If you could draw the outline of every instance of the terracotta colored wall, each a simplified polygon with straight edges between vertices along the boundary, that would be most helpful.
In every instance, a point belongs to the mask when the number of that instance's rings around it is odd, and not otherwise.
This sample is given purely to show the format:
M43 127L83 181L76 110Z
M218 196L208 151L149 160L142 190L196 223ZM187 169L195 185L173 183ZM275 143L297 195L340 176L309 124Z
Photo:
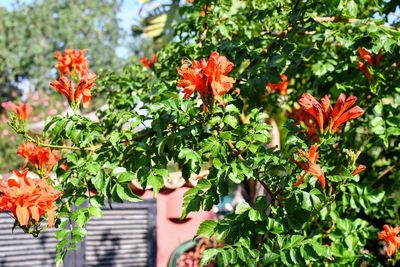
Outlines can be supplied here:
M183 195L189 188L187 187L182 187L177 189L171 190L165 189L161 190L157 197L157 267L166 267L168 264L170 256L174 249L183 242L192 239L196 233L198 227L202 221L213 218L215 213L209 212L205 212L203 211L189 214L188 218L183 221L179 219L181 214ZM153 193L150 189L143 192L134 192L137 194L141 194L144 199L153 198Z

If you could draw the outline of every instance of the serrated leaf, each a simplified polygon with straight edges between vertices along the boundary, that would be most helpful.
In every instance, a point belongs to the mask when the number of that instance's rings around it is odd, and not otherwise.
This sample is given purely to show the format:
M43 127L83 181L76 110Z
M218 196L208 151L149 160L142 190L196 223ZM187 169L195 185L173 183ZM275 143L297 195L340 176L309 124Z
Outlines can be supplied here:
M208 249L203 252L200 265L201 267L204 266L210 261L214 258L220 253L221 249L210 248L212 249Z
M70 233L70 230L63 229L58 231L57 231L55 235L55 236L57 240L62 240L66 238Z
M93 206L91 206L88 208L89 214L92 214L90 215L94 216L98 218L101 218L102 216L102 212L101 208Z
M135 174L131 172L127 171L128 172L123 172L118 175L118 182L121 183L130 182L135 179Z
M111 176L116 177L117 177L121 174L125 172L126 172L126 168L122 167L116 167L116 169L115 167L111 173Z
M251 209L250 205L246 202L242 202L238 204L235 210L235 214L239 214L238 215L242 214L247 211Z
M138 196L134 194L128 184L117 184L116 189L117 195L123 200L134 202L142 201L142 199Z
M225 116L223 121L227 124L233 128L236 128L238 123L237 120L237 118L233 116L229 115L228 115L226 116Z
M208 238L212 237L214 234L214 230L217 225L217 224L215 221L211 220L207 220L203 222L200 225L196 234L197 236L201 236L200 235L205 237Z
M164 185L164 180L162 176L158 175L156 175L150 174L147 181L149 185L151 185L153 188L154 195L156 196L157 194L161 189Z
M182 213L181 217L182 219L186 217L188 213L193 211L197 211L200 209L201 203L201 198L199 194L201 192L202 192L198 187L194 187L185 192L184 196Z

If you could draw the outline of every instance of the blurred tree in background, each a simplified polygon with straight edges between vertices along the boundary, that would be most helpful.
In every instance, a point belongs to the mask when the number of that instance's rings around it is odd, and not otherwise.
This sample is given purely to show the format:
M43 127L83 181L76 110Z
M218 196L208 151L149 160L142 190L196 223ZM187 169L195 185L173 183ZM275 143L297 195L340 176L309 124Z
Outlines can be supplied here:
M120 43L122 33L117 16L122 0L35 0L28 4L23 4L17 1L13 10L0 7L0 104L10 100L17 101L23 94L23 100L32 103L34 109L32 122L40 122L57 109L66 109L65 105L60 105L58 101L59 95L42 96L46 90L55 91L49 88L49 83L56 75L54 52L67 48L82 49L86 48L91 52L87 54L92 63L90 68L97 72L100 68L114 70L123 65L116 55L116 49ZM18 138L9 130L5 123L0 126L0 160L3 164L0 168L1 173L8 172L10 168L14 168L23 162L16 156L16 150L18 146ZM0 105L0 117L4 122L5 115Z
M1 34L0 41L0 98L2 102L12 98L11 92L19 86L23 81L27 81L30 88L39 88L48 87L49 80L55 77L54 68L54 51L70 48L88 48L90 52L90 58L93 63L90 68L97 71L101 65L103 68L114 69L118 61L116 50L122 33L117 21L117 12L120 6L120 0L42 0L27 5L17 4L15 9L10 11L4 8L0 8L0 30Z

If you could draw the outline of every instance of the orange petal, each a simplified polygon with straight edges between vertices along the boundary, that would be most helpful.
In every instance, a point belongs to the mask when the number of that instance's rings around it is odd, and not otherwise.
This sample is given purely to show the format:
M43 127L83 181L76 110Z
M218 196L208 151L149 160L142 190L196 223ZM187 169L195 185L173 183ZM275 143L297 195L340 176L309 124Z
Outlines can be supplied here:
M26 226L28 224L29 220L29 214L28 209L24 206L21 207L18 203L16 209L16 216L18 221L21 226Z
M47 213L48 227L50 228L54 225L55 217L55 209L51 209L47 211Z
M33 206L29 208L29 209L31 213L32 219L36 221L37 222L39 222L40 217L39 215L39 211L37 206Z
M333 128L332 127L333 132L336 132L338 127L342 124L348 121L359 117L364 114L364 110L358 106L356 106L348 110L339 117L334 123Z

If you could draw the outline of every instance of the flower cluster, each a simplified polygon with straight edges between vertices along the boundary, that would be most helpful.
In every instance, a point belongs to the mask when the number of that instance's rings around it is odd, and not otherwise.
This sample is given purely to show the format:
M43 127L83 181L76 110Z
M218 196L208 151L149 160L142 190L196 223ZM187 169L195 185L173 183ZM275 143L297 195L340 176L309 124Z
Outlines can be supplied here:
M376 67L380 62L383 56L382 56L381 52L376 56L375 56L370 52L367 50L363 48L359 48L358 51L360 58L358 62L358 66L361 71L363 71L369 82L371 82L371 74L368 68L368 64L371 67Z
M22 133L26 131L26 123L28 118L31 114L33 110L31 106L28 104L20 102L17 104L15 104L9 101L2 103L2 107L9 111L11 110L11 111L15 113L15 116L10 116L8 121L4 116L2 119L4 122L8 122L17 133ZM3 132L3 136L5 136L9 134L7 132Z
M378 235L379 239L384 240L387 244L387 256L390 257L400 248L400 236L397 235L400 233L400 227L396 227L392 228L392 227L388 225L384 225L383 227L383 231L381 231Z
M275 83L268 82L267 87L272 92L277 92L281 95L286 95L287 93L289 81L288 83L288 77L284 74L282 74L281 77L281 82L274 84Z
M322 133L328 132L333 133L337 132L339 126L343 124L348 121L352 120L359 117L364 113L363 109L358 106L353 106L358 99L354 96L350 96L346 98L346 95L342 93L339 96L333 108L330 103L330 100L328 96L323 97L319 103L314 97L307 93L302 95L299 101L301 108L312 117L317 126Z
M302 161L295 162L297 163L299 167L305 171L297 182L295 182L295 186L299 186L303 182L306 175L309 174L316 176L320 183L323 189L326 185L325 175L321 168L317 163L318 157L319 157L319 153L317 152L318 148L318 144L313 144L310 148L308 153L300 149L298 153Z
M147 68L151 68L153 67L156 62L157 64L157 55L155 54L153 54L151 61L150 59L146 57L142 57L141 56L140 61L143 66L143 67Z
M25 159L25 167L29 161L36 169L43 173L47 170L49 172L57 163L61 159L56 151L51 151L51 148L38 146L34 143L28 142L19 146L16 153Z
M207 111L207 106L213 106L217 100L222 106L224 103L222 96L232 88L235 81L233 78L227 76L229 72L233 69L234 64L228 60L225 56L220 56L218 52L212 52L210 55L209 60L201 59L200 61L194 60L192 62L184 64L182 67L177 69L179 75L181 76L182 80L178 81L178 87L182 87L186 98L189 98L196 90L199 94L203 102L203 111Z
M0 181L0 211L10 211L16 219L21 227L28 227L33 224L39 224L43 215L47 214L48 227L52 227L54 223L55 217L56 206L53 202L61 196L60 192L49 185L47 179L32 179L27 177L28 169L24 169L23 172L14 171L15 179L12 178L8 179L7 183Z
M20 120L24 121L25 122L32 112L32 107L30 107L30 105L25 103L19 102L18 104L10 103L10 105L11 109L15 112Z
M87 59L84 55L85 50L76 50L66 49L63 56L60 51L55 53L56 57L59 61L56 66L60 71L61 77L57 80L53 80L49 85L64 95L73 109L76 110L79 106L80 102L82 101L84 109L88 107L91 101L91 90L93 87L97 76L93 72L89 72ZM74 82L78 84L75 90ZM66 75L70 76L71 80Z
M55 66L60 72L61 76L64 76L66 74L72 78L76 74L80 80L89 70L88 65L88 60L84 55L87 51L87 49L79 50L65 49L63 55L60 51L56 51L54 55L58 62Z
M73 81L69 80L63 75L59 80L55 80L50 83L52 87L64 95L70 104L73 106L79 105L81 98L84 108L88 107L91 101L91 90L93 87L97 76L93 73L89 73L84 75L80 81L76 89L74 87Z

